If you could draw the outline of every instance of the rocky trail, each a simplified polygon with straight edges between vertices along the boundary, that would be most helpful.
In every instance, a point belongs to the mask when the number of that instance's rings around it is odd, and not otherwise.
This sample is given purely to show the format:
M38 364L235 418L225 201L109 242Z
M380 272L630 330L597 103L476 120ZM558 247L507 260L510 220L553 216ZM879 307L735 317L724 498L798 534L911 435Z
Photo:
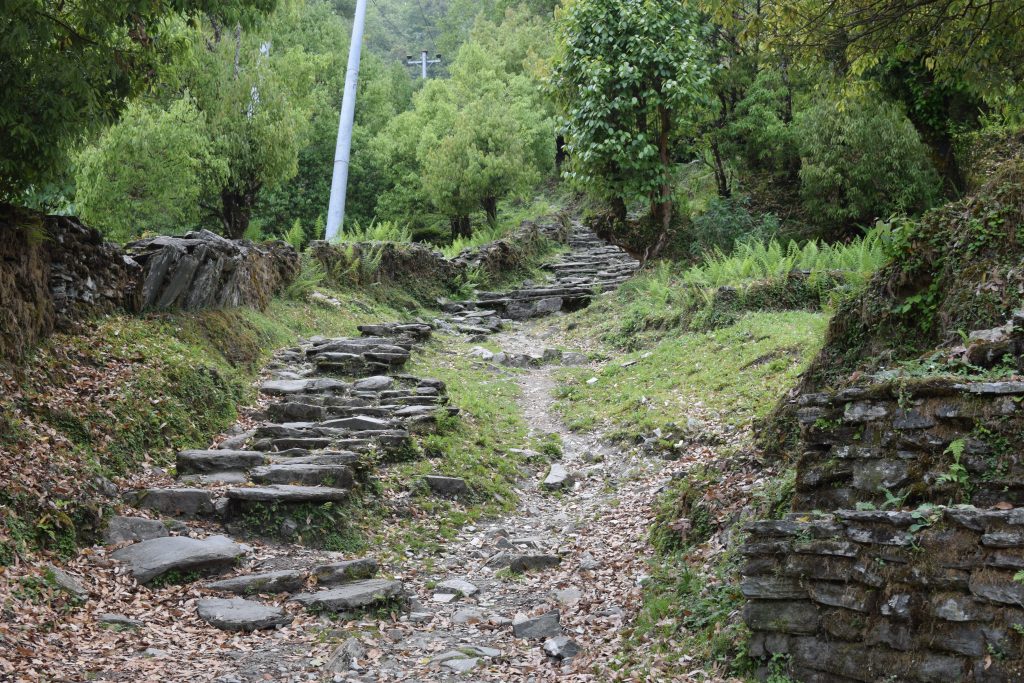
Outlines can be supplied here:
M314 339L278 353L260 387L261 402L210 449L179 452L174 477L154 471L121 495L128 507L105 529L106 546L87 550L57 577L82 595L83 610L45 636L35 654L39 669L63 680L214 680L224 683L262 681L590 680L613 665L623 628L638 606L644 574L649 504L664 479L661 464L605 445L598 433L570 433L553 410L556 366L589 363L585 354L559 348L542 316L584 306L593 295L615 287L639 267L628 255L577 226L568 252L550 267L552 281L445 305L445 317L429 322L366 324L360 338ZM520 390L519 404L532 433L561 441L561 459L547 464L538 452L525 454L538 465L517 483L518 507L509 515L462 527L457 538L444 542L440 553L408 549L404 562L380 561L371 551L359 556L313 549L325 528L341 534L346 504L377 493L374 481L395 464L418 455L416 443L442 419L459 419L443 381L408 374L403 369L412 354L438 330L496 344L501 352L472 349L473 361L513 377ZM465 480L427 475L418 483L436 496L458 498L469 493Z

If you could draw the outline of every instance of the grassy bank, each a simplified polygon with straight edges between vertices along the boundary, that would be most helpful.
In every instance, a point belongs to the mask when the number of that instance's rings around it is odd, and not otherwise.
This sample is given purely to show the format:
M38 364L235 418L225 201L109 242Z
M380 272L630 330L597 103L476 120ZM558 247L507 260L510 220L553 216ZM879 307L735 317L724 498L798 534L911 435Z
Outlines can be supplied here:
M384 318L395 319L409 314L383 302L389 299L374 292L330 291L341 306L318 305L287 297L276 299L265 312L244 309L190 313L109 316L84 324L76 333L54 335L36 349L24 364L0 368L0 464L9 479L0 496L0 564L10 564L16 556L42 549L70 555L79 544L91 541L113 501L106 495L111 481L147 466L168 466L179 448L205 447L213 436L235 422L237 407L254 399L253 379L272 351L310 334L353 334L358 323Z

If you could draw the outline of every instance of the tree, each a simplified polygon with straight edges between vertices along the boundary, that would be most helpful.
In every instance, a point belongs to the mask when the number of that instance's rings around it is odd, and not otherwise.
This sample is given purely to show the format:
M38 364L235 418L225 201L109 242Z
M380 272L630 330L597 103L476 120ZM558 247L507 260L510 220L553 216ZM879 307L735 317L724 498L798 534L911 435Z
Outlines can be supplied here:
M199 202L207 188L218 185L228 171L224 162L213 155L213 145L207 132L205 116L196 108L194 100L186 94L165 110L151 104L137 102L130 104L120 121L105 132L95 145L85 148L78 157L76 180L76 204L82 218L112 238L124 241L140 236L143 232L178 233L195 224L200 217Z
M564 113L566 138L571 160L568 176L581 186L596 187L612 202L619 219L625 219L626 202L642 198L649 202L652 216L666 234L672 219L672 161L688 110L697 108L708 80L708 68L701 45L696 15L681 2L670 0L577 0L569 5L562 23L562 49L553 70L552 85Z
M387 169L390 179L377 204L377 217L410 223L417 232L430 227L429 213L439 213L449 222L451 237L465 237L471 233L471 214L481 209L492 224L497 220L498 203L502 198L527 192L553 165L553 122L536 100L536 83L525 75L505 72L502 56L473 42L463 45L451 65L451 79L430 81L413 97L413 109L394 118L377 136L370 148L379 171Z
M424 191L428 199L451 220L453 238L470 234L469 215L474 209L483 209L491 225L497 221L497 201L509 195L520 194L538 182L543 172L553 165L553 124L533 102L533 89L527 77L506 73L498 56L474 43L468 43L461 48L453 65L451 80L431 83L435 93L427 93L418 101L432 138L422 142L417 152Z
M967 85L973 92L987 96L1000 96L1014 90L1024 76L1024 43L1020 39L1024 26L1024 16L1019 3L1013 0L785 0L773 5L774 21L778 28L778 42L825 57L842 71L857 76L865 75L877 65L892 61L921 63L941 82L956 86Z
M0 13L0 137L0 201L17 200L25 190L53 179L67 166L68 147L82 135L114 120L130 97L149 84L159 64L180 53L179 23L167 20L174 17L207 18L220 26L248 20L257 13L271 10L276 0L148 0L52 2L45 0L8 0Z
M225 237L239 238L244 235L261 191L276 187L297 173L299 151L304 145L310 119L310 94L312 86L313 62L302 46L275 46L273 39L281 25L295 21L305 9L305 2L285 2L273 16L252 31L243 31L237 25L231 37L198 30L193 32L190 59L182 61L169 76L192 94L205 116L215 155L225 162L227 173L215 194L217 200L203 204L206 214L218 223Z

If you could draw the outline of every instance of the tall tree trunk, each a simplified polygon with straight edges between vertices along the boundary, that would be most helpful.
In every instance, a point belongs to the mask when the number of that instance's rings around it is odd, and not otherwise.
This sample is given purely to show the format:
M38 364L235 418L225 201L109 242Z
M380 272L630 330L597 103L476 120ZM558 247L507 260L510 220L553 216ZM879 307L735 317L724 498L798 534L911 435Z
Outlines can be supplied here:
M660 196L658 200L657 213L661 224L662 236L667 235L669 231L672 218L672 212L671 161L669 153L669 138L671 130L671 120L670 113L666 107L659 107L660 122L659 141L659 156L662 167L662 178L660 188Z
M226 188L221 191L221 208L220 215L224 236L230 239L241 239L249 226L252 209L255 203L259 187L240 190Z
M471 235L471 224L469 216L455 216L450 219L451 236L453 240L460 238L469 238Z
M618 196L611 198L611 209L614 219L619 223L624 223L627 218L627 207L623 198Z
M482 207L486 214L488 222L491 226L495 225L497 221L498 206L497 205L497 198L493 196L487 196L482 201Z

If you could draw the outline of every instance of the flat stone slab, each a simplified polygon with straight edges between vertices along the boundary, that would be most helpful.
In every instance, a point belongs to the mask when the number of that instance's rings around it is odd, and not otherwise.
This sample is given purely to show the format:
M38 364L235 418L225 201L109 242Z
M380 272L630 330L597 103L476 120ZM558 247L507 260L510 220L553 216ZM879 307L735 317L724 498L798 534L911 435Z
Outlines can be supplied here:
M557 609L532 618L521 618L513 621L513 633L514 637L535 639L544 638L553 638L561 635L560 615Z
M572 478L567 469L562 465L558 463L552 464L546 477L542 484L543 487L549 490L558 490L572 485Z
M313 572L319 585L330 586L373 577L378 572L378 562L372 558L362 558L321 565L314 567Z
M222 599L217 597L198 601L198 613L201 618L217 628L229 631L252 631L272 628L289 624L294 619L282 609L241 598Z
M439 583L437 586L440 592L460 594L464 596L471 596L479 592L479 588L475 585L463 579L452 579Z
M327 392L344 393L348 388L348 383L330 378L316 378L314 379L282 380L271 380L263 383L260 389L264 394L278 396L301 393L323 393Z
M272 485L270 486L238 488L229 489L226 495L231 501L239 501L269 503L307 503L344 502L349 497L349 492L345 489L317 486Z
M176 459L177 474L191 474L230 471L243 471L266 463L266 455L256 451L230 450L185 450L178 453Z
M253 482L264 484L298 484L306 486L325 485L336 488L353 486L354 478L351 468L346 465L282 463L254 468L249 474Z
M171 488L161 489L140 489L125 495L128 502L140 508L153 510L160 513L185 518L197 518L213 516L215 510L210 493L206 489L190 488Z
M378 430L388 430L393 426L392 422L370 416L361 415L324 421L320 426L325 428L342 429L355 431Z
M204 572L222 570L232 566L237 559L243 555L242 547L225 536L219 535L200 540L184 537L170 537L147 540L118 550L111 555L112 559L127 564L134 578L141 583L147 583L170 571L189 572L195 571Z
M346 584L339 587L310 593L299 594L292 599L308 608L330 611L341 611L361 609L375 604L392 600L401 596L405 590L401 581L382 579L367 579Z
M357 380L353 384L353 388L358 391L369 391L374 392L383 391L389 389L393 386L394 381L391 377L383 375L377 375Z
M103 539L106 544L111 545L127 542L135 542L168 536L169 532L165 524L161 521L138 517L120 516L114 516L109 521L103 533Z
M307 577L307 573L297 570L282 570L276 571L243 575L209 583L206 587L212 590L224 591L241 595L249 595L261 593L272 594L297 591L303 588Z

